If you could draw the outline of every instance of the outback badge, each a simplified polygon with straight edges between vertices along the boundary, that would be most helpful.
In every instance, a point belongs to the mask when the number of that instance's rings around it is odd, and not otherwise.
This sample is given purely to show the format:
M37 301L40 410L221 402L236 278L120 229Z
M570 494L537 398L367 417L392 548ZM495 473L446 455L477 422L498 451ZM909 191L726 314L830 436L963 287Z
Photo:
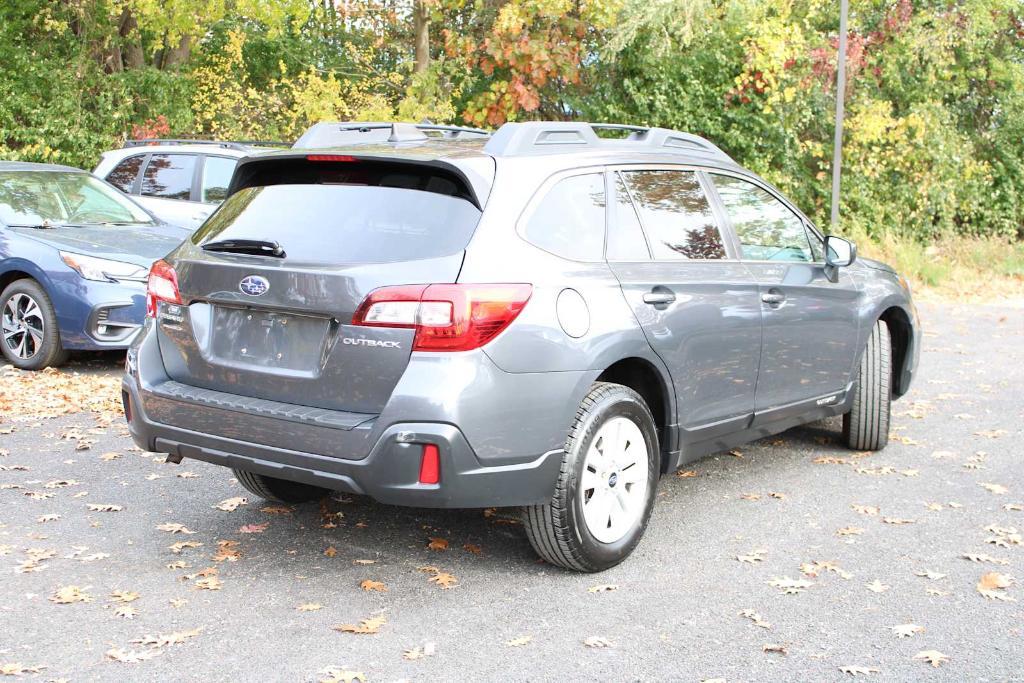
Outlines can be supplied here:
M269 289L269 282L265 277L254 275L249 275L242 279L239 284L239 288L242 293L251 296L259 296L265 294Z

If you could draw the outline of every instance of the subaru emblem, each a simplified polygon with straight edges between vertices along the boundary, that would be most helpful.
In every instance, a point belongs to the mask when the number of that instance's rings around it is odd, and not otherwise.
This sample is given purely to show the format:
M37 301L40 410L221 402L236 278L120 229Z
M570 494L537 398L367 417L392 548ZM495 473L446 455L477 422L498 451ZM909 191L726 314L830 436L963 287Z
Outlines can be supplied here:
M265 277L254 275L249 275L242 279L239 284L239 288L242 293L251 296L259 296L265 294L269 289L269 282Z

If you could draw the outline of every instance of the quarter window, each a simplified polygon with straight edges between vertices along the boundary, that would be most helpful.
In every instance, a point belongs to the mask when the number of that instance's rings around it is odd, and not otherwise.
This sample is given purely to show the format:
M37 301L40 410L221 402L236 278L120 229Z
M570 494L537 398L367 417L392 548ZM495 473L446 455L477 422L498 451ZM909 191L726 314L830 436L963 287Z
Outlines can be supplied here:
M654 258L669 260L696 260L723 259L726 255L724 244L709 203L694 171L651 170L647 171L630 171L623 174L642 221Z
M126 193L131 193L136 179L145 155L136 155L123 160L107 175L106 180L117 188Z
M207 156L204 162L201 189L201 203L220 203L226 198L228 186L237 162L233 159L222 157Z
M154 154L150 159L144 174L141 195L148 196L184 200L190 199L195 161L195 156L178 154Z
M565 178L552 186L530 215L523 230L523 238L540 248L564 258L580 261L601 261L603 256L605 225L605 204L604 175L599 172Z
M762 188L747 181L731 176L712 174L713 182L721 198L741 245L743 258L748 260L809 262L814 260L803 221L779 200Z

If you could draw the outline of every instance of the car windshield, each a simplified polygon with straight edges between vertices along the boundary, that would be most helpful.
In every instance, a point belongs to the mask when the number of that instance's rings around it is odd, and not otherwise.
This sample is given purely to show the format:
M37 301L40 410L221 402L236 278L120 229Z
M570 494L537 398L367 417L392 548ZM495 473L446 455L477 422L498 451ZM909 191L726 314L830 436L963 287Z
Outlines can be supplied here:
M0 221L9 226L44 226L114 224L128 223L153 224L151 216L116 190L88 174L53 171L0 171Z

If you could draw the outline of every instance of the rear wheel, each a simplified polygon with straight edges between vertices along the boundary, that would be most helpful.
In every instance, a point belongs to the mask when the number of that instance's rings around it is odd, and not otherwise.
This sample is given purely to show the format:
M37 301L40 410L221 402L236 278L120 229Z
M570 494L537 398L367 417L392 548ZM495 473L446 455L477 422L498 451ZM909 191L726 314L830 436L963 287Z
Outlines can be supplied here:
M36 281L29 279L20 279L8 285L0 295L0 319L2 323L2 337L0 349L8 362L22 370L39 370L64 363L69 354L62 348L55 311L46 293Z
M644 400L633 390L618 384L596 383L581 404L566 442L562 465L554 494L550 502L524 508L523 519L528 538L538 554L549 563L576 571L595 572L615 566L631 554L643 535L652 510L660 471L659 449L656 425Z
M878 320L862 357L857 382L857 386L851 411L843 416L843 436L849 447L859 451L880 450L887 445L889 432L891 393L891 341L886 321Z
M270 501L298 504L318 500L327 495L327 490L316 486L274 478L242 470L234 469L233 471L239 483L247 490L255 495Z

